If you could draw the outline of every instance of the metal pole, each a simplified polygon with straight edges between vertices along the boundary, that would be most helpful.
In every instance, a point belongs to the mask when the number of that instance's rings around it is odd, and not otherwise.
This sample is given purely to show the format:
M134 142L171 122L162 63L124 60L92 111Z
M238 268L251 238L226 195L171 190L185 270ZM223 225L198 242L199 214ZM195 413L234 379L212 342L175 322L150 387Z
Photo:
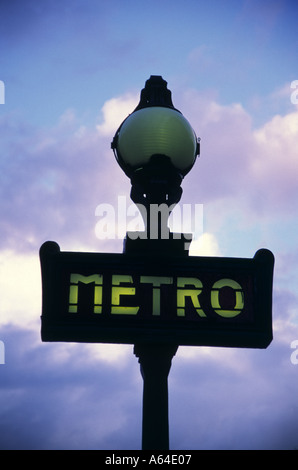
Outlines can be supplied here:
M178 345L142 344L134 345L134 353L139 359L140 367L143 380L143 412L142 435L142 450L169 450L169 430L168 407L168 376L171 366L171 362L178 348Z
M178 348L178 344L163 344L155 342L152 337L151 342L141 344L138 343L134 345L134 353L139 359L140 366L143 379L143 410L142 433L142 450L169 450L169 430L168 407L168 376L170 371L172 359L176 353ZM124 253L144 254L144 253L157 255L161 253L166 254L169 256L175 255L184 257L188 255L188 250L185 245L186 241L184 234L181 234L181 238L175 239L171 233L171 240L131 239L127 236L124 243Z

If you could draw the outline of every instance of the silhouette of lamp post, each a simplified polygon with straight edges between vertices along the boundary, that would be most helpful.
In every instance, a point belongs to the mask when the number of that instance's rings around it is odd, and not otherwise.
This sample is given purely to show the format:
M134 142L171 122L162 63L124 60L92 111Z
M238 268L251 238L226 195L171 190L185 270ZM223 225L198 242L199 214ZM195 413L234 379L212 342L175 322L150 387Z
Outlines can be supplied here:
M192 168L200 151L199 140L189 123L172 104L171 91L167 89L167 82L160 76L152 76L146 82L145 87L141 92L140 101L134 111L125 119L116 132L111 145L119 165L131 181L131 199L139 207L144 220L145 232L139 232L139 237L126 236L124 252L153 256L158 255L156 262L162 264L164 256L187 256L189 251L185 249L185 236L175 237L167 228L167 220L159 215L153 219L151 212L152 206L165 204L168 209L168 215L181 198L182 192L181 184L183 179ZM139 359L144 384L143 395L143 424L142 449L169 449L168 413L168 391L167 380L171 365L171 361L178 348L177 344L160 344L149 337L148 342L134 345L134 353Z

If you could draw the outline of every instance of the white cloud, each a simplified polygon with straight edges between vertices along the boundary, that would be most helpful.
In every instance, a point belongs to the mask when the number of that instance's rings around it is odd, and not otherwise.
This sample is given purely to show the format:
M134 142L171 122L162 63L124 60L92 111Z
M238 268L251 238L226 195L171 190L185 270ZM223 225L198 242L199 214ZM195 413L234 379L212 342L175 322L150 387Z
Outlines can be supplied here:
M12 324L18 327L23 328L34 326L40 321L41 307L41 278L39 260L38 255L15 253L11 251L2 251L0 254L0 290L1 294L0 305L0 325L3 326L8 324Z
M269 152L276 149L279 151L283 148L285 144L292 146L293 142L296 141L298 132L298 112L297 111L288 114L284 116L277 115L275 116L261 128L254 132L255 139L260 145L264 145L268 148Z
M103 118L103 122L96 127L101 136L113 136L122 122L127 116L133 112L138 103L138 96L129 93L122 96L113 98L105 102L102 109Z
M190 245L189 254L192 256L220 256L220 252L218 244L216 238L213 234L209 233L203 233L197 240L193 240Z
M253 183L254 191L270 213L282 210L288 212L290 209L296 211L296 202L298 195L298 150L297 146L298 130L298 111L282 116L278 115L274 117L262 127L254 131L253 138L255 143L254 150L254 155L251 162L250 169L251 179Z
M84 364L93 364L97 362L105 363L116 369L122 369L129 359L130 360L133 355L133 346L125 344L86 343L62 342L54 342L50 344L44 342L50 350L51 361L54 363L67 365L73 362L74 358L77 365L84 367Z
M265 214L276 219L277 211L280 215L295 210L295 202L298 196L298 150L297 146L298 128L298 112L295 107L283 115L275 115L258 128L254 128L252 118L248 111L239 103L232 103L224 106L213 97L190 89L184 96L179 108L188 110L187 117L193 127L201 138L201 154L188 178L188 183L192 184L192 191L200 194L200 202L207 203L212 201L219 203L225 200L233 201L234 206L242 205L242 211L248 211L258 217Z

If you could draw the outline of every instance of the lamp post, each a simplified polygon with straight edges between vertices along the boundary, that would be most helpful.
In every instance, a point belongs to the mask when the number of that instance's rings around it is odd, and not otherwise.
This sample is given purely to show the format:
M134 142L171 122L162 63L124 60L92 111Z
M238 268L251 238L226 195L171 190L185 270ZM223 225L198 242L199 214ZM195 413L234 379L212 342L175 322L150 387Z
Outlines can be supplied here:
M134 344L134 353L138 357L144 382L143 397L143 425L142 448L168 450L169 446L168 403L168 380L172 359L180 345L253 348L267 348L272 340L272 295L274 256L268 249L258 250L253 259L205 257L188 257L188 235L170 233L166 219L182 195L181 182L194 164L199 152L199 142L189 123L173 105L167 84L160 76L151 76L142 92L139 105L117 130L112 145L116 158L132 183L131 198L138 206L144 218L145 232L127 232L123 254L61 252L58 243L51 241L45 242L40 249L42 280L42 302L41 333L42 341L57 341ZM166 217L161 217L159 211L151 211L154 206L166 207Z
M127 234L123 253L157 256L156 263L163 263L162 254L187 256L189 251L185 248L185 235L176 237L167 228L167 218L182 196L181 182L193 166L200 150L199 140L189 123L172 103L171 91L167 89L167 82L160 76L151 76L141 93L139 105L123 122L117 130L111 145L119 165L131 181L131 199L139 207L144 220L145 232L135 233L133 238ZM165 344L156 342L152 336L147 343L134 344L134 353L138 357L144 384L143 393L143 422L142 449L169 449L168 402L168 388L167 381L172 359L178 348L177 344ZM167 217L162 217L159 211L153 213L152 208L164 204L168 210Z

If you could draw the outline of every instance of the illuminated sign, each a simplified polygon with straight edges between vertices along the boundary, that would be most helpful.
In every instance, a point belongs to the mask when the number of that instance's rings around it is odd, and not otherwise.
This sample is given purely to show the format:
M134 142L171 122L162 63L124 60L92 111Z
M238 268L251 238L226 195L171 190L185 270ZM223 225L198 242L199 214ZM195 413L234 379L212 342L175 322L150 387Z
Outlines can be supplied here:
M154 256L122 254L61 252L59 246L53 242L46 242L40 249L43 294L42 317L42 341L102 342L135 344L142 342L157 342L192 345L265 348L272 341L272 283L274 258L269 250L261 250L251 259L204 257Z

